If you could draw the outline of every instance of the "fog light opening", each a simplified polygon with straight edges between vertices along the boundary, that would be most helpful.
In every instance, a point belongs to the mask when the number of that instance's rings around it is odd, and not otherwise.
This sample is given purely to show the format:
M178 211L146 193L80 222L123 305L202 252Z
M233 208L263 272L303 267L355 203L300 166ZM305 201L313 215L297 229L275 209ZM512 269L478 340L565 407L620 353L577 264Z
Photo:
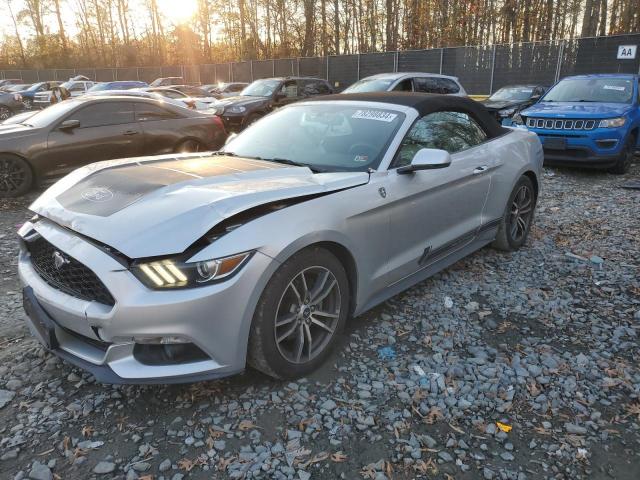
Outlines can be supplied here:
M175 343L165 342L159 343L136 343L134 347L134 357L141 363L148 365L170 365L191 363L210 359L199 347L192 343L185 342Z

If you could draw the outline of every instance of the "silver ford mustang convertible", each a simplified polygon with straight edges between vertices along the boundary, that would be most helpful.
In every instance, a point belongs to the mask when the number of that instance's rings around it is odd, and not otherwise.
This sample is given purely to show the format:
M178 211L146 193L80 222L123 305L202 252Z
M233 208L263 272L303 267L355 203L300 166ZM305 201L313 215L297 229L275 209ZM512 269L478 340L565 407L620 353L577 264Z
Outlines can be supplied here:
M421 94L377 93L331 96L278 109L231 140L220 152L127 159L93 164L76 170L52 186L30 207L36 215L20 229L21 247L19 270L24 286L24 304L32 333L51 351L71 363L92 372L99 381L118 383L171 383L217 378L241 372L247 364L275 378L305 376L325 360L349 317L356 316L487 244L509 251L519 249L527 239L540 186L543 151L536 135L523 130L503 128L478 104L469 99Z

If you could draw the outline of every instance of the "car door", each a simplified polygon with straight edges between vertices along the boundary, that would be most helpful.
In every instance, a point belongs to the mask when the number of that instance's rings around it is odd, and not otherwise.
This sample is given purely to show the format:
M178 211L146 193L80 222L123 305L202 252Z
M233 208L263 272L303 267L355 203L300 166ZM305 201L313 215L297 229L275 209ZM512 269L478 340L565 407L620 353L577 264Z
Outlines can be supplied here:
M139 125L135 122L133 104L126 101L97 101L86 104L68 115L55 125L49 133L47 140L47 149L43 154L55 170L64 171L98 161L136 156L141 154L143 142L142 133ZM79 127L71 129L60 129L61 124L68 120L76 120L80 122Z
M487 135L468 113L458 112L435 112L418 119L404 138L390 169L386 194L392 205L390 212L392 239L390 247L388 270L389 284L393 284L462 248L472 241L482 223L482 214L490 185L489 171L491 166L490 153L486 143ZM414 155L422 148L434 148L448 151L451 155L451 165L441 169L419 171L409 174L398 174L396 168L410 164Z

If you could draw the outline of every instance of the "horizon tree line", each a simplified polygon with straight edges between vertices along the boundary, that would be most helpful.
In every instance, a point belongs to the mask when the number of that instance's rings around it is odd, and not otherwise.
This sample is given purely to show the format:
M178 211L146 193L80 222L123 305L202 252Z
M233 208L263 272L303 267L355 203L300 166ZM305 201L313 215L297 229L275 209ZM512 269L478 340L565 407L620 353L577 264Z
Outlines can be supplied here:
M175 24L159 7L157 0L0 0L0 7L4 2L13 29L0 38L0 68L30 68L115 67L215 63L241 60L333 55L499 43L512 43L640 32L640 11L637 0L264 0L198 0L193 17L187 22ZM75 11L74 25L65 24L64 12Z

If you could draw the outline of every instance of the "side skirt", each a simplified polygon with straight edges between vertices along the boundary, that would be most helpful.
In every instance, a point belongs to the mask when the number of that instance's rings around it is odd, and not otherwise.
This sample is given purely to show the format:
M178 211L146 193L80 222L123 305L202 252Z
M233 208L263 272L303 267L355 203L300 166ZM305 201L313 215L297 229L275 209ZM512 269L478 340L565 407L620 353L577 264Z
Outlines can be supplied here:
M426 279L479 249L492 242L495 237L495 231L498 226L493 226L493 228L484 230L481 235L462 248L438 260L427 267L418 271L396 283L389 286L370 299L368 303L354 312L355 317L409 288Z

